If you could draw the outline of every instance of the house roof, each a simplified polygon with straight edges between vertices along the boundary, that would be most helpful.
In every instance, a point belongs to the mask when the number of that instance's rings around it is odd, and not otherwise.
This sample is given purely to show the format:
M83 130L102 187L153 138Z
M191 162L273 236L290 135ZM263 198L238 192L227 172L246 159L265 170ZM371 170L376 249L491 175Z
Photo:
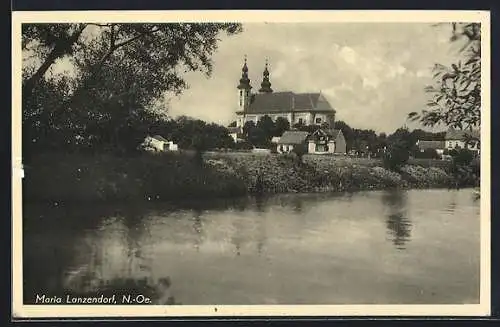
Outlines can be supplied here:
M308 133L304 131L285 131L278 142L278 144L300 144L304 143L308 136Z
M167 142L169 141L167 140L161 136L159 135L155 135L151 138L153 138L160 141Z
M466 135L472 136L472 137L476 138L480 138L480 134L479 130L471 130L473 131L463 130L450 129L446 132L445 139L446 140L464 140Z
M335 113L335 111L326 98L320 93L305 93L283 92L275 92L273 93L261 93L252 95L251 103L244 113L248 114L269 113L296 112L330 112Z
M431 141L419 140L418 143L418 147L423 150L428 149L444 149L445 147L445 142L443 141Z
M320 129L319 129L312 134L313 135L316 133L322 132L329 136L330 138L335 139L337 138L340 133L341 135L341 131L340 129L322 128Z

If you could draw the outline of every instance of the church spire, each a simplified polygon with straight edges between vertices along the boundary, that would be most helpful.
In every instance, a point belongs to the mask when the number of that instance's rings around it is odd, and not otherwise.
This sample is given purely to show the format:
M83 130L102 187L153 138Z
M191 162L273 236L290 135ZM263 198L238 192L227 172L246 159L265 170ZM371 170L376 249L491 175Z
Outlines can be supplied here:
M245 54L244 60L244 64L242 68L242 76L239 82L240 82L237 88L239 89L243 89L248 90L252 88L250 84L250 80L248 77L248 70L247 61L247 57Z
M265 68L263 74L263 80L261 84L261 89L260 87L259 92L264 93L272 93L273 91L271 87L271 84L269 80L268 60L266 57Z

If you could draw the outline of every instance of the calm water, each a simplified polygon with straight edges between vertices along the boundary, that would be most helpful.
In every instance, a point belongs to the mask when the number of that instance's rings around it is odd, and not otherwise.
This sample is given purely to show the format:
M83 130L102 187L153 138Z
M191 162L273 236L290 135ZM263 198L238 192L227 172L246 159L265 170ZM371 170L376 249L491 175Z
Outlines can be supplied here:
M99 283L108 283L121 278L156 281L160 278L169 278L170 286L166 291L179 304L346 304L479 303L479 273L480 233L479 202L473 199L471 190L413 190L409 191L376 191L343 195L291 195L236 201L192 204L190 209L160 205L148 208L116 205L112 207L84 207L72 206L52 208L25 206L24 257L25 303L32 303L36 292L52 293L61 288L78 291L98 288Z

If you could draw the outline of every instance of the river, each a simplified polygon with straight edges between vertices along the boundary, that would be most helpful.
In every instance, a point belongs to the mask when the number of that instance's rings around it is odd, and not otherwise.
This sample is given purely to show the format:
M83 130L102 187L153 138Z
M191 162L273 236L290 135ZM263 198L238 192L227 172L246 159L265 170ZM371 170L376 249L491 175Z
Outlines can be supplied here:
M173 303L186 304L444 304L479 303L480 261L480 228L479 201L473 199L471 190L411 190L407 191L373 191L350 194L297 194L245 199L192 203L188 206L159 204L149 206L117 205L98 206L62 205L43 206L30 204L24 205L24 303L33 303L36 293L54 294L62 290L80 291L126 278L137 281L166 281L163 288Z

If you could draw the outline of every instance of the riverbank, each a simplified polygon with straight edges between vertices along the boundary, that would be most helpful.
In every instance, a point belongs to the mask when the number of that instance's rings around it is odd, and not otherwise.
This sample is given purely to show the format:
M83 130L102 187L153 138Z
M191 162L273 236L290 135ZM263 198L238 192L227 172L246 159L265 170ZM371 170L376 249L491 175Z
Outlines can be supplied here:
M34 157L25 167L25 177L23 181L23 196L25 201L84 202L115 201L178 201L187 199L236 197L254 193L272 193L335 192L397 188L443 188L455 186L459 183L454 175L449 164L444 162L432 164L426 163L405 165L399 173L384 169L379 161L366 159L358 160L345 157L329 156L304 156L302 163L292 156L230 153L206 153L202 163L195 160L192 155L184 153L166 153L162 154L142 154L131 157L123 157L107 155L46 154ZM473 181L460 181L461 186L473 186Z

